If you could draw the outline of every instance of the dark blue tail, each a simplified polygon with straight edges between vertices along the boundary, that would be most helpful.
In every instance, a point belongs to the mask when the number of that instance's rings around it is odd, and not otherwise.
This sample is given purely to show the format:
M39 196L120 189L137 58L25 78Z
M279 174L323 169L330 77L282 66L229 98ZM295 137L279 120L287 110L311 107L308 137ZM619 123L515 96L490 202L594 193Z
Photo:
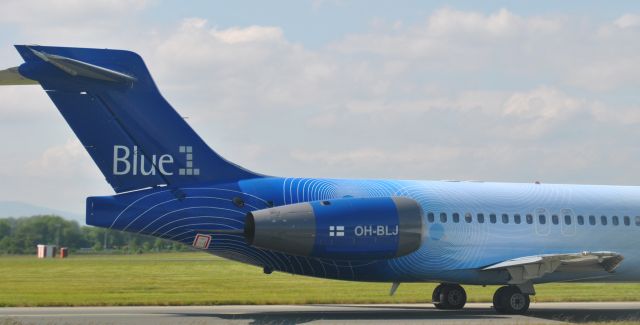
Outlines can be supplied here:
M15 46L25 61L18 70L21 75L39 82L62 114L116 192L121 192L157 186L181 186L206 182L224 182L257 177L261 177L226 160L209 148L206 144L160 94L140 56L133 52L116 50L34 46Z

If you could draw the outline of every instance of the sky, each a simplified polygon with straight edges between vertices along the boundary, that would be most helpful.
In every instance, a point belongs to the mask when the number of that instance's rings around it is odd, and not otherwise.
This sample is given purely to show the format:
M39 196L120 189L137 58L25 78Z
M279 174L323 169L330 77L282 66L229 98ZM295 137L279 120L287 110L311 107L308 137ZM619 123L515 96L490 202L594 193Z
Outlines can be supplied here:
M493 181L633 185L640 185L640 45L640 2L634 1L277 1L45 0L1 0L0 5L0 68L16 66L22 63L12 44L33 44L127 49L138 52L145 60L162 93L210 146L224 157L253 171L276 176L348 178L457 179ZM0 87L0 200L24 202L82 214L86 197L114 193L46 95L39 86Z

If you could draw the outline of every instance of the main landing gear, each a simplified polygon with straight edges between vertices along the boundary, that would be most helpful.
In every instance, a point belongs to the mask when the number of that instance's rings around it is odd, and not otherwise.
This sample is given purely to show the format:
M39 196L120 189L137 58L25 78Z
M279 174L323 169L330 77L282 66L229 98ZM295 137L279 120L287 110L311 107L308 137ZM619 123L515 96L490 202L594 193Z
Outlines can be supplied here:
M530 293L523 293L519 287L514 285L500 287L493 296L493 307L498 313L505 314L523 314L527 312L529 308L530 302L529 294L533 293L532 288ZM454 310L463 308L466 303L467 296L465 290L458 284L444 283L439 285L433 290L432 301L437 309Z
M528 311L530 304L529 294L524 293L516 286L503 286L496 291L493 297L493 307L498 313L507 314L523 314Z
M434 304L437 309L445 309L449 310L462 309L466 303L467 296L465 291L460 285L456 284L443 283L437 286L434 290L432 296L432 300Z

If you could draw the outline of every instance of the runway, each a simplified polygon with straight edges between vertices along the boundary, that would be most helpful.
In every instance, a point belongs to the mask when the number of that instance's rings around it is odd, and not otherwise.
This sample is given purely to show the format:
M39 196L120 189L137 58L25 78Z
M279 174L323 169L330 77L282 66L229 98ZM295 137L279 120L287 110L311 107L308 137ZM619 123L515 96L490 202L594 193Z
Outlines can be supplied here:
M351 305L281 305L237 306L163 306L141 307L73 307L19 308L0 308L0 324L148 324L152 325L173 324L293 324L301 323L312 324L352 323L367 324L388 324L392 323L413 324L421 323L454 324L482 323L487 324L556 324L564 322L580 322L630 320L640 321L640 302L606 302L602 303L536 303L531 305L530 313L525 316L496 314L488 303L471 303L461 311L447 311L437 310L430 304Z

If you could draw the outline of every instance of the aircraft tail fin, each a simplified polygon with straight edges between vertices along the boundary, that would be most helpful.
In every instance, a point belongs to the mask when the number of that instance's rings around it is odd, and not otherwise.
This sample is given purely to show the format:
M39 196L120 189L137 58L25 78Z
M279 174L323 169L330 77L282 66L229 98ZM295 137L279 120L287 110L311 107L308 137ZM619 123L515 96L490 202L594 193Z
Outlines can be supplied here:
M200 183L233 181L261 176L225 160L206 144L160 94L141 57L134 52L117 50L16 45L17 49L25 61L19 68L0 71L0 84L31 84L40 83L116 192L122 192L157 186L181 186Z

